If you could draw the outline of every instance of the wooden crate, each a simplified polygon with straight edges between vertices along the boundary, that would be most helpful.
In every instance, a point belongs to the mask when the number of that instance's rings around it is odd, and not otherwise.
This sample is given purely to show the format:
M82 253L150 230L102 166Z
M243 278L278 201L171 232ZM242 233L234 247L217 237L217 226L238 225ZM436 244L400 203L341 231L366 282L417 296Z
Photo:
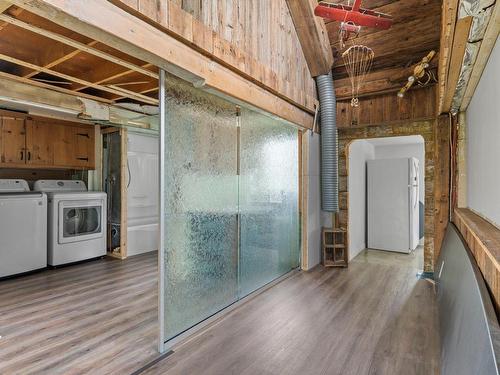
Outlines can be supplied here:
M345 229L334 228L322 228L322 233L323 264L326 267L348 267L348 251L346 239L347 235Z

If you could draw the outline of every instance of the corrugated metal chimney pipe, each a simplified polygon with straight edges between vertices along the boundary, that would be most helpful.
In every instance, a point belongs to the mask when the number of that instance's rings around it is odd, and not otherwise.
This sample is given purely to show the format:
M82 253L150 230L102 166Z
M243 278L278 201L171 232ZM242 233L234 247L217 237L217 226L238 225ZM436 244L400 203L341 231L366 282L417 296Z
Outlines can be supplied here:
M329 212L338 212L338 139L336 121L336 100L332 73L322 75L315 77L320 105L321 133L321 172L322 210Z

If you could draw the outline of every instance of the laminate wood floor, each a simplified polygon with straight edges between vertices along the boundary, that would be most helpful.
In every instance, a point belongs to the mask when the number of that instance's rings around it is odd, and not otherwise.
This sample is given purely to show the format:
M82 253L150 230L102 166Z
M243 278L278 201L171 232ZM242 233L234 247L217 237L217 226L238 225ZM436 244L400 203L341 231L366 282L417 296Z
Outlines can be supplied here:
M174 349L174 353L147 370L145 374L225 375L282 374L312 375L317 374L379 374L387 375L438 374L440 351L438 333L437 309L433 285L429 281L416 278L421 257L418 253L409 255L367 250L360 254L347 269L327 269L319 267L310 272L297 273L238 308L198 335Z
M0 281L0 368L1 375L21 374L130 374L158 356L157 347L158 328L157 317L157 253L149 253L124 260L104 259L45 271L13 279Z

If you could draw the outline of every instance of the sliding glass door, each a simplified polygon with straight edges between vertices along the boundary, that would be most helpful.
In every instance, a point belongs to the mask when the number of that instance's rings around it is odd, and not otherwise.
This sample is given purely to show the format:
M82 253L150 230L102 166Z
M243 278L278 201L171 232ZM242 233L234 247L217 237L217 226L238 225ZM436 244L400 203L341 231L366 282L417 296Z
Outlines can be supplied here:
M243 110L241 114L240 149L239 209L241 217L240 242L240 297L245 296L298 266L299 233L298 220L298 131L268 116L249 110Z
M164 174L165 204L164 247L165 339L170 339L237 300L238 226L237 127L234 105L170 77L167 80L167 125L165 131L165 169Z
M241 111L233 104L173 77L167 75L164 138L163 199L163 228L162 297L163 340L168 341L240 299L298 266L299 254L298 173L298 129L268 116L246 109Z

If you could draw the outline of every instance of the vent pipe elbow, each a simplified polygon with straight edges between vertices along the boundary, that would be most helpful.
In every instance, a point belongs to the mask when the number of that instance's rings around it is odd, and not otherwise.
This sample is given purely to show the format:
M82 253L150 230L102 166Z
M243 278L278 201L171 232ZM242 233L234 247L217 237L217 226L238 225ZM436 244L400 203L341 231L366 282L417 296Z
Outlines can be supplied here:
M321 194L322 210L329 212L338 212L339 208L338 203L338 136L336 122L336 100L332 72L328 74L322 75L315 77L316 82L320 107L321 135Z

